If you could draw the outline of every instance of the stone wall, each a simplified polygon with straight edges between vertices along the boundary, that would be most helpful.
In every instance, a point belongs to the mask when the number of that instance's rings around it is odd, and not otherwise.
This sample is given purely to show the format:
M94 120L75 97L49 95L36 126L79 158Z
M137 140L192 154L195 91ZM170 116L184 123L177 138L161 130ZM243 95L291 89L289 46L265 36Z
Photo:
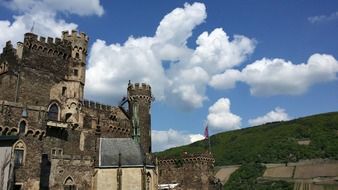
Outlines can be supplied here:
M13 47L10 41L9 41L3 49L2 55L1 53L0 56L0 66L2 67L0 70L1 70L0 75L0 100L4 100L13 101L15 100L15 95L17 79L18 79L17 74L19 62L19 60L16 54L16 50Z
M151 91L151 87L144 83L141 84L137 83L133 84L129 83L128 88L128 93L129 113L132 125L132 137L137 139L140 143L142 148L145 153L152 153L151 142L151 117L150 112L152 97Z
M95 169L94 182L94 186L93 190L114 190L118 189L118 174L120 171L121 183L121 190L158 190L157 185L158 177L155 168L150 168L146 169L146 176L148 176L149 181L148 186L149 184L149 189L145 188L144 178L145 178L144 173L144 169L141 167L136 167L132 168L111 168Z
M94 170L94 164L97 159L96 155L97 139L101 137L119 138L132 137L131 113L120 107L101 104L83 99L83 93L85 78L85 63L87 52L88 37L83 33L78 34L75 30L70 33L64 32L62 38L43 38L31 33L25 34L23 43L18 43L18 49L13 48L12 44L8 41L0 57L0 136L18 136L20 141L25 145L25 161L23 166L18 166L15 170L15 181L21 184L24 189L49 189L53 190L62 189L65 182L70 181L80 190L90 189L92 184L92 177ZM149 85L143 84L137 88L130 88L130 97L129 101L135 103L135 100L140 100L139 120L141 129L141 143L150 151L151 142L150 131L150 122L151 91ZM58 107L57 118L48 118L49 108L54 104ZM23 120L26 124L25 131L20 133L19 126Z
M71 155L63 154L65 155L56 155L52 156L51 160L50 169L51 171L49 179L49 185L51 190L56 190L63 189L64 183L69 177L77 187L78 190L86 190L91 189L92 182L92 178L94 171L94 164L93 157L89 156Z
M158 163L159 171L159 184L172 184L177 183L180 185L175 189L186 190L205 190L214 189L212 180L213 176L213 167L214 159L210 154L206 153L207 154L202 154L190 155L186 154L180 159L160 159Z

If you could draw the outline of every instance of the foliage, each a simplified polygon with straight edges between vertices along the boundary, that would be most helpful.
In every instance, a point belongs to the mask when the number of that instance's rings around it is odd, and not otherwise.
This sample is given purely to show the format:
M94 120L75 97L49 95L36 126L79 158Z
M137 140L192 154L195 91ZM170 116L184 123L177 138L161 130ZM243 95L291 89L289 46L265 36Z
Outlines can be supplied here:
M338 159L338 112L328 113L292 120L285 122L275 122L248 128L216 134L210 137L212 152L216 161L215 166L236 164L255 163L288 162L295 162L301 159L322 158ZM158 157L162 158L166 158L170 157L179 158L183 152L194 153L205 152L209 144L204 140L188 145L174 148L161 152L157 153ZM299 145L297 142L306 139L311 140L310 145Z
M280 181L270 181L260 182L256 179L261 176L262 176L265 169L266 168L262 165L257 163L247 163L249 164L244 164L236 171L231 175L228 181L224 186L224 190L246 190L250 189L261 190L292 190L293 188L293 184L291 183Z
M256 179L263 174L264 170L264 166L260 164L254 163L250 163L248 164L244 164L235 172L231 175L228 181L224 187L224 190L243 190L252 189L257 183Z

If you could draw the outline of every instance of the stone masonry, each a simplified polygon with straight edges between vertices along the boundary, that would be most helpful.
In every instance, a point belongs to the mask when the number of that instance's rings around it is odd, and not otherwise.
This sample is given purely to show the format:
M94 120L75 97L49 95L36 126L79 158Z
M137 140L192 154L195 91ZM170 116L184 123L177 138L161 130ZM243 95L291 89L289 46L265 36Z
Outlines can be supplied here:
M98 138L131 138L140 143L143 150L147 154L151 152L151 145L150 108L152 99L150 86L145 84L128 84L128 95L123 103L128 103L129 110L125 109L122 105L118 106L105 105L84 99L84 93L87 47L89 38L83 33L64 31L61 38L40 37L32 33L25 33L24 41L17 44L17 48L14 48L11 42L7 42L0 57L0 136L18 136L19 140L14 146L22 156L22 160L17 161L14 171L14 188L31 190L38 189L48 189L52 190L67 189L73 189L84 190L91 189L93 173L97 159L97 146Z

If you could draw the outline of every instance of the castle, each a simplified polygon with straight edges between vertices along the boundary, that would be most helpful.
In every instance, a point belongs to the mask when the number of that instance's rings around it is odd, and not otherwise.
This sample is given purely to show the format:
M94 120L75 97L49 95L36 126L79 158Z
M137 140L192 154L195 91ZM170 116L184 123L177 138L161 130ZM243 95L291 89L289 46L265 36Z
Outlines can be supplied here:
M119 106L105 105L84 99L84 91L86 68L86 60L89 38L83 33L64 31L61 38L40 37L32 33L25 33L23 42L18 42L16 49L11 42L7 42L0 57L0 185L1 189L42 189L58 190L117 189L149 190L158 189L159 176L162 175L162 183L182 182L181 189L199 189L203 184L203 189L208 189L209 180L213 159L208 157L197 157L183 160L190 167L195 175L199 175L200 171L205 171L202 177L196 178L196 188L189 188L189 179L184 183L180 177L188 176L192 177L190 172L184 174L183 167L174 166L176 162L164 160L158 162L151 153L151 119L150 110L152 99L151 88L148 84L129 83L127 87L127 95ZM194 167L199 164L198 170Z

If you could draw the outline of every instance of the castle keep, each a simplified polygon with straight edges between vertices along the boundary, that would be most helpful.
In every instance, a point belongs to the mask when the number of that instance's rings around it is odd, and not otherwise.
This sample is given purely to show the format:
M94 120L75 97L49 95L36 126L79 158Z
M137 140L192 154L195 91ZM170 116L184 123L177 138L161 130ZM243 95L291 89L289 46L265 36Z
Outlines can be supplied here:
M46 189L57 190L61 189L70 190L105 189L104 181L112 181L108 189L157 189L157 174L154 159L151 158L151 141L150 110L152 98L150 85L144 84L126 84L128 96L123 103L128 103L128 110L121 106L113 106L101 104L84 99L84 92L88 36L83 33L64 31L61 38L49 38L39 37L32 33L26 33L23 42L19 42L15 49L11 42L7 42L0 57L0 152L1 156L0 161L0 190L5 189L11 186L15 189ZM132 155L132 159L127 158Z

